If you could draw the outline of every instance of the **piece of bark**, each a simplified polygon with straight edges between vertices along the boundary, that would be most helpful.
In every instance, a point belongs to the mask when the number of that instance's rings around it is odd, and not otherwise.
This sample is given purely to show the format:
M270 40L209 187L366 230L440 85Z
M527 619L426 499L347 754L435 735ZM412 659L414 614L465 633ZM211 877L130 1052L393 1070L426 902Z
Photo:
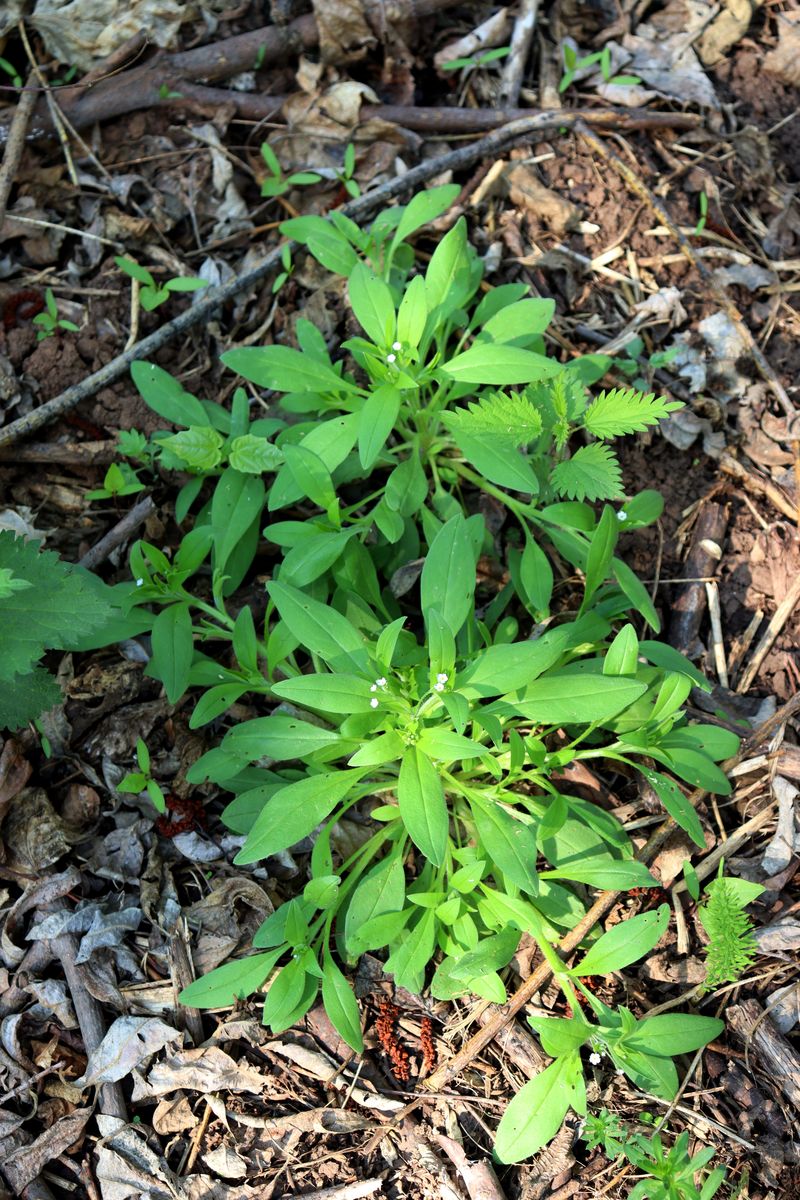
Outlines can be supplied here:
M690 578L704 578L716 573L729 520L729 506L707 501L701 508L695 526L691 548L682 570L682 576ZM691 655L695 647L701 623L706 609L707 599L705 584L692 582L680 585L672 605L672 616L669 633L670 644L682 653Z
M754 1000L749 999L727 1009L726 1016L729 1025L748 1049L750 1062L761 1068L771 1083L778 1086L800 1115L800 1057L785 1037L780 1033L762 1007Z
M541 1049L534 1037L519 1023L513 1020L502 1028L495 1038L495 1043L500 1051L506 1055L511 1062L529 1078L533 1078L544 1070L550 1061ZM487 1008L478 1014L478 1021L483 1027L496 1016L494 1008Z

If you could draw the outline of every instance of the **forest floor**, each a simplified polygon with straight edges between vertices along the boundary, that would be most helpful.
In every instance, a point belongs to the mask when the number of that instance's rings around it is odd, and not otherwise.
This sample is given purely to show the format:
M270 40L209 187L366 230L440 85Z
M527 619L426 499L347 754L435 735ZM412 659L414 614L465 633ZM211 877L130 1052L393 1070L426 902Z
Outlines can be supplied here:
M463 186L448 222L463 213L492 285L516 280L557 301L548 352L563 359L602 348L619 358L618 380L639 376L687 406L621 447L626 494L654 486L666 497L662 521L625 541L625 556L650 588L668 638L715 683L707 708L758 725L797 695L800 678L800 409L800 11L795 0L643 3L565 0L540 8L530 51L515 82L504 56L474 65L487 48L509 45L517 12L512 6L455 72L442 70L450 46L498 12L485 2L362 8L358 0L324 0L319 33L302 0L214 12L201 1L197 19L174 24L165 54L136 34L86 83L88 48L64 27L56 47L33 15L30 52L69 124L54 138L44 98L31 117L0 229L0 416L6 428L111 363L111 378L66 412L0 446L0 527L35 536L76 562L142 498L88 502L114 460L118 431L158 427L117 360L130 338L131 288L114 255L146 263L158 280L189 274L223 285L260 265L280 242L279 223L289 215L325 212L347 201L345 147L355 145L354 179L363 195L427 161L431 180ZM483 1174L464 1164L490 1161L492 1135L506 1102L540 1064L518 1019L438 1094L421 1091L420 1021L432 1017L437 1062L453 1056L491 1006L394 993L377 960L366 955L355 979L365 1013L367 1053L357 1065L318 1006L300 1026L275 1039L250 1004L211 1016L182 1009L175 996L187 979L247 949L255 928L304 878L292 856L269 873L234 866L213 791L164 819L113 790L144 736L161 786L186 799L185 772L214 734L189 730L187 705L170 706L134 651L124 648L54 658L66 699L36 731L7 737L0 760L0 1040L0 1167L15 1195L102 1199L265 1200L334 1188L337 1200L370 1195L522 1200L628 1196L637 1173L577 1140L573 1122L537 1160ZM735 771L733 795L702 806L709 863L766 886L752 910L759 953L744 978L713 998L728 1030L693 1061L669 1127L715 1149L729 1176L722 1194L764 1200L800 1197L800 856L800 723L795 712ZM292 275L274 295L269 275L159 347L153 358L198 396L224 401L234 385L218 359L229 346L290 340L299 314L337 343L348 321L342 284L299 252ZM644 1010L677 1003L703 979L702 933L689 897L671 892L680 921L644 963L604 979L599 995ZM514 113L562 106L586 124L563 120L478 153L454 171L435 168L440 155L479 142L511 86ZM99 568L109 582L124 578L130 537L164 544L177 537L169 478L148 486L154 502L137 528L124 527ZM637 85L608 83L596 62L559 95L561 39L569 35L584 56L610 46L611 71L640 77ZM634 1123L650 1102L601 1067L590 1099ZM323 181L262 197L265 140L286 171L319 170ZM396 1079L379 1019L384 1001L397 1005L397 1036L411 1055L411 1079ZM675 833L653 868L669 893L692 844ZM139 340L202 300L201 291L140 314ZM74 1085L99 1047L117 1065L96 1098ZM604 802L644 840L650 814L612 789ZM51 288L60 317L78 326L38 341L34 323ZM12 27L0 52L26 77L26 49ZM145 2L141 26L156 41L167 21ZM432 251L445 223L417 238L420 253ZM589 775L574 778L576 794L608 785ZM47 935L26 936L47 915ZM5 136L14 108L0 111Z

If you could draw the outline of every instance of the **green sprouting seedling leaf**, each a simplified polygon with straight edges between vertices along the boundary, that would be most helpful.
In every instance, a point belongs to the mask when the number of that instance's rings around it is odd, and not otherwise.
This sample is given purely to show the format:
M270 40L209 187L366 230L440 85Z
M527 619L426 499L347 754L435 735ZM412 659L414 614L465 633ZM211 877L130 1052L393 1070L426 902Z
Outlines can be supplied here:
M550 475L551 485L557 494L572 499L595 501L617 499L623 495L621 471L618 460L611 449L599 442L579 447L569 459L556 465Z
M632 389L613 389L608 392L603 392L591 403L584 416L583 424L597 438L607 439L642 431L685 405L679 401L669 401L663 396L657 397L653 394L645 394Z
M221 463L224 439L218 431L208 426L203 427L193 427L159 440L159 444L167 449L187 466L193 470L204 471L211 471Z

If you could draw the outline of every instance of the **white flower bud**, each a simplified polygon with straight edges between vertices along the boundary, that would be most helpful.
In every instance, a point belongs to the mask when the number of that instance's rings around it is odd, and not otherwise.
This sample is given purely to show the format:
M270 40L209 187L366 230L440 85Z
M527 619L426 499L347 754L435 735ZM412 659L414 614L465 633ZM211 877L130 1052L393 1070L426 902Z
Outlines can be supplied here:
M442 684L448 682L448 675L445 673L437 673L437 682Z
M379 687L384 687L387 685L387 681L385 677L379 677L376 681L376 685Z
M400 341L395 341L392 345L392 351L399 351L402 349L402 345Z
M596 1066L600 1064L602 1060L602 1056L596 1052L592 1052L589 1057L589 1061L592 1065Z
M628 519L626 513L622 511L618 511L616 515L618 520L622 523Z
M370 704L371 708L376 709L379 705L379 701L377 698L373 698L372 700L371 698Z
M444 692L444 683L438 681L434 686L434 690L438 693Z
M386 360L387 364L394 364L396 360L396 355L393 353L391 353L386 356Z
M143 578L138 578L136 581L136 587L142 587L144 582Z

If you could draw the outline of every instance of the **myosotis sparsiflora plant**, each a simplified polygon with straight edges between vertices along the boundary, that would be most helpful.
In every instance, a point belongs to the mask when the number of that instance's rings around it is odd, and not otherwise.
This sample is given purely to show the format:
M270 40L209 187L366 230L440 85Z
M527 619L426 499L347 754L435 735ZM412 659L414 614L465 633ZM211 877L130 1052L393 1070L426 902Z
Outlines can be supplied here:
M262 411L238 388L230 409L193 397L156 365L135 363L132 376L146 402L178 432L121 435L121 449L145 468L184 472L174 514L186 531L174 555L141 541L131 551L132 584L115 588L119 630L151 634L149 673L162 681L171 703L198 688L190 725L219 727L219 742L193 765L188 778L231 794L222 821L243 840L237 863L253 863L297 845L308 854L308 879L301 894L279 907L255 935L256 955L224 965L185 990L186 1003L215 1007L267 987L264 1020L277 1033L298 1021L320 995L335 1026L354 1050L363 1047L358 1007L343 969L366 951L382 952L396 984L447 999L472 992L499 1002L505 998L504 972L525 933L550 963L573 1015L534 1023L552 1065L513 1100L498 1133L498 1154L509 1161L533 1153L556 1131L568 1107L585 1110L582 1050L604 1056L643 1089L669 1099L678 1087L673 1057L701 1046L720 1031L719 1021L697 1015L637 1020L627 1008L610 1009L586 991L580 977L622 969L650 951L667 928L668 906L631 918L591 943L574 968L561 962L552 946L587 911L587 887L629 889L656 886L618 821L605 808L568 794L562 771L576 760L594 760L643 777L698 846L704 845L700 820L675 779L723 793L730 787L716 763L734 752L738 739L719 727L688 724L684 706L692 686L707 686L695 668L669 647L636 632L634 615L657 632L658 618L645 588L615 551L623 531L657 520L662 504L652 491L625 499L612 439L654 424L678 405L630 388L589 394L611 363L599 354L562 364L546 356L543 336L554 306L512 283L481 294L481 267L460 220L439 242L423 275L406 238L445 210L457 188L434 189L361 229L341 214L288 220L283 227L327 268L346 277L350 307L360 328L335 362L315 326L298 319L297 344L235 349L222 356L227 366L279 399ZM236 592L264 548L262 532L273 559L263 608L237 604ZM226 712L245 694L265 715L230 724ZM503 515L502 538L478 510L481 495ZM565 562L582 577L582 593L554 583ZM479 563L494 563L496 585L479 583ZM344 846L338 832L344 819L359 834Z

